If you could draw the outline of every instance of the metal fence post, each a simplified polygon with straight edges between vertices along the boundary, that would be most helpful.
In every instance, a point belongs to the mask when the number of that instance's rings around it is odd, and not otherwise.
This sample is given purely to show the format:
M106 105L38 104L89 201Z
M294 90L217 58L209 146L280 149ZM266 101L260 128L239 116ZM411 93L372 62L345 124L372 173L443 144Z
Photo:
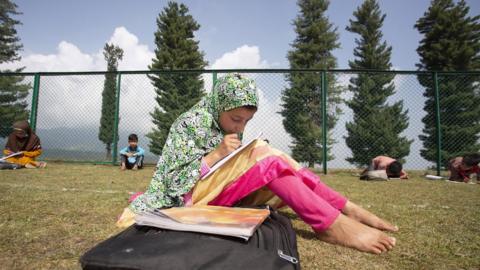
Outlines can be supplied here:
M217 74L218 73L214 72L212 74L212 91L214 88L215 84L217 80Z
M39 88L40 86L40 73L39 75L38 73L34 75L34 83L33 87L32 100L30 116L30 126L33 132L37 131L36 130L37 115L38 107Z
M116 101L115 114L113 144L113 145L112 165L116 165L117 161L118 143L119 118L120 103L120 99L121 79L121 73L117 74L116 95Z
M437 175L440 176L441 162L441 148L442 150L441 143L442 143L441 138L441 128L440 107L439 89L438 78L438 74L437 72L433 72L434 87L435 105L436 126L437 150Z
M322 129L323 161L323 173L327 175L327 158L328 160L327 153L328 155L327 148L327 108L326 110L327 102L327 95L328 87L327 80L326 71L322 71L321 74L321 78L322 82L321 87L322 95L321 99L322 113Z

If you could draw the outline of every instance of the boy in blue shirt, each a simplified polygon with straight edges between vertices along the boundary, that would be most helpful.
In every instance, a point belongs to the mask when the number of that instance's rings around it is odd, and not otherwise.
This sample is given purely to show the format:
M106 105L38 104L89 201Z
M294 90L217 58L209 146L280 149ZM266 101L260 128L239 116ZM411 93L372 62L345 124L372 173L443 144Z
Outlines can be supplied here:
M144 153L144 149L138 146L138 138L136 134L130 134L128 137L128 142L129 146L125 147L120 151L121 163L121 170L129 169L136 170L141 169L143 166Z

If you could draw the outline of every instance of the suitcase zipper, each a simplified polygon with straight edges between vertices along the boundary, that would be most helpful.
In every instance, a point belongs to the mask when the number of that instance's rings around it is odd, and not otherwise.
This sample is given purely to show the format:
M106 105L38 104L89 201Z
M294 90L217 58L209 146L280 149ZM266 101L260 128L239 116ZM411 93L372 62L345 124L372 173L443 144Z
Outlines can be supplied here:
M283 223L279 221L275 221L277 222L284 233L280 235L284 236L281 238L286 242L286 246L290 254L293 254L291 250L290 249L290 240L288 235L287 234L288 232ZM298 264L298 259L292 256L285 254L282 250L278 249L280 247L276 246L279 257L288 261L294 264Z
M298 263L298 259L296 258L283 253L283 251L279 249L277 251L280 258L281 258L290 262L294 264L297 264Z

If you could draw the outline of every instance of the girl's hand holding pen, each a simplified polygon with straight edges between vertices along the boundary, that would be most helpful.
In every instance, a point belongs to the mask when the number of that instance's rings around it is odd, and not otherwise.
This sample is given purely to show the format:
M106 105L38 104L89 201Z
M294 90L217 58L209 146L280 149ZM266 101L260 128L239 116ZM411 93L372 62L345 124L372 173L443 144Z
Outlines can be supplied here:
M228 134L226 135L225 135L222 141L218 147L214 150L205 156L204 157L204 161L206 162L208 166L212 166L217 162L222 159L241 146L241 142L239 139L237 134Z
M223 157L227 156L229 154L241 146L241 142L239 139L237 134L228 134L226 135L225 135L222 141L215 151L219 151L217 152Z

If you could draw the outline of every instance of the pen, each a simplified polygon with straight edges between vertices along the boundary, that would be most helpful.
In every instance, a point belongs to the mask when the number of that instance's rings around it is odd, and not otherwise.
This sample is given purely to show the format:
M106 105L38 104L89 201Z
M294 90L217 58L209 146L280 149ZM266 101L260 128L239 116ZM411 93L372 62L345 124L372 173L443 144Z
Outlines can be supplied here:
M243 139L243 133L237 133L237 137L241 142Z

